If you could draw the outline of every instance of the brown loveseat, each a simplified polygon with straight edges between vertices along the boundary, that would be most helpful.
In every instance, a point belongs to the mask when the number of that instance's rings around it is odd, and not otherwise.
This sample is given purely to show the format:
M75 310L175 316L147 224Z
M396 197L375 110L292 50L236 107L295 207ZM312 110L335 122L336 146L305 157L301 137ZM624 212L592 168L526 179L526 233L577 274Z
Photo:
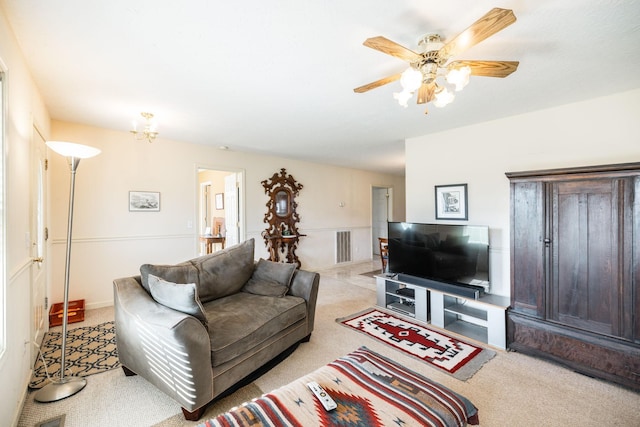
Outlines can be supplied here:
M252 239L218 252L175 265L142 265L140 276L123 278L114 280L114 299L117 347L120 361L127 375L139 374L181 404L186 419L195 420L200 418L207 404L297 343L308 341L314 325L314 317L319 281L319 274L296 269L294 264L273 263L265 260L254 262L254 240Z

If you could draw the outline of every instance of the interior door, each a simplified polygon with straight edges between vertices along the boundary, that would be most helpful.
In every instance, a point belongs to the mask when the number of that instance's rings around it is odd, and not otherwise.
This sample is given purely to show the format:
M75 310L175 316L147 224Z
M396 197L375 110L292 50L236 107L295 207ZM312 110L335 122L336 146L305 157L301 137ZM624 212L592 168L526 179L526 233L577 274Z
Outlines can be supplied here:
M239 216L238 177L238 173L232 173L224 177L225 186L224 199L225 212L226 242L226 247L239 243Z
M47 256L46 251L47 230L45 226L46 212L46 148L44 139L35 126L32 133L32 164L30 214L30 237L32 262L31 271L31 305L31 342L41 343L47 328L46 318L47 304L46 271ZM33 363L37 354L36 348L32 345L31 362Z
M199 232L201 234L210 234L213 229L213 222L211 212L211 182L204 182L200 184L200 209ZM209 228L209 233L207 233L207 228Z

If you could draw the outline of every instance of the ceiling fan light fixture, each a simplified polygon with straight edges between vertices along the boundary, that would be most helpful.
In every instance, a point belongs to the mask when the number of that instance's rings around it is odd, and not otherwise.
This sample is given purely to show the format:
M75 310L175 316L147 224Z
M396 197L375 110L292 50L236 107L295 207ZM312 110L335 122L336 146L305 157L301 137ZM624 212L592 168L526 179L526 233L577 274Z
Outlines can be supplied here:
M450 84L455 85L455 91L460 91L469 83L469 79L471 72L471 68L467 66L457 68L453 68L448 71L446 75L446 81Z
M435 81L441 79L456 91L460 91L468 84L470 75L503 78L517 70L519 61L463 60L448 61L466 50L504 29L515 22L516 18L511 9L493 8L456 36L444 42L440 35L433 33L424 35L418 42L418 49L414 51L382 36L371 37L365 40L363 45L407 62L411 67L401 73L394 74L354 89L354 93L363 93L400 79L403 90L393 95L404 107L413 93L417 91L417 105L432 102L438 107L443 107L453 101L454 94Z
M432 33L423 36L418 42L418 52L422 54L427 52L438 51L445 45L441 40L440 35Z
M421 72L412 67L409 67L402 73L400 81L404 91L412 93L416 91L423 83L423 76Z
M420 66L420 71L423 77L423 83L427 83L427 84L432 82L436 79L439 67L437 63L429 61Z
M446 87L439 87L436 91L434 96L434 100L433 102L436 107L440 108L444 107L449 104L454 100L455 96L453 93L448 91Z

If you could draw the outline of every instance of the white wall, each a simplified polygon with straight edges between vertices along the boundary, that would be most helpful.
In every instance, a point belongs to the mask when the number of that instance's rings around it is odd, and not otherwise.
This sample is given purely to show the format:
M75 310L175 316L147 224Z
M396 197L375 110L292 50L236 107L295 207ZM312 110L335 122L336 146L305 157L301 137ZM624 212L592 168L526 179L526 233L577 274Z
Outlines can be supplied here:
M0 383L2 387L2 398L0 402L0 425L12 425L16 423L30 376L29 354L32 349L28 343L30 335L30 275L32 267L30 245L27 239L30 230L31 140L33 125L37 124L44 136L48 134L49 118L22 56L1 8L0 9L0 70L5 72L5 88L4 92L7 110L4 120L6 183L6 192L4 201L6 225L6 268L1 279L5 285L6 313L1 312L0 327L5 335L5 351L0 356Z
M492 293L510 296L509 235L509 183L504 172L640 161L640 89L609 96L430 135L409 139L406 143L406 180L407 220L417 222L435 222L434 185L468 183L469 220L464 223L490 226Z
M256 257L269 257L260 234L266 227L263 220L268 199L260 182L269 178L283 168L304 186L297 200L301 219L299 230L308 236L302 238L297 252L304 268L313 270L335 265L334 238L336 230L353 230L354 261L371 260L371 189L373 185L394 187L394 217L404 218L404 177L387 175L233 151L222 151L213 146L183 143L159 138L153 143L134 141L129 133L54 121L52 127L52 138L91 145L103 150L99 156L81 161L77 171L70 288L70 299L85 299L88 308L112 304L112 282L115 278L137 274L142 263L175 263L197 256L198 245L197 214L198 180L196 171L199 166L214 169L241 169L245 171L246 237L256 239ZM51 253L53 285L51 289L52 302L61 301L64 270L69 172L65 158L50 154L52 199L50 233L53 244ZM161 212L129 212L127 203L129 190L161 191Z

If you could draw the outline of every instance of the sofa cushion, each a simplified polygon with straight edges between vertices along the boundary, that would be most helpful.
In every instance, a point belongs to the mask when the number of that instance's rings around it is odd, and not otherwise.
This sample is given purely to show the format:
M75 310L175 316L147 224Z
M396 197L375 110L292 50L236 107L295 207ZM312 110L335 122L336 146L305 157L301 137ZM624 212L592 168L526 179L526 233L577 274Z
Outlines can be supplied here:
M198 271L188 262L172 265L160 265L144 264L140 267L141 279L142 285L149 294L150 292L148 275L153 275L174 283L198 283Z
M242 291L258 295L282 297L286 294L290 286L293 275L297 267L297 264L282 263L270 261L264 259L260 259L252 275L242 289Z
M152 298L160 304L170 308L196 317L208 329L208 324L204 309L198 296L196 285L194 283L182 284L178 284L164 280L149 273L148 282Z
M209 330L211 345L211 361L214 368L239 356L250 354L257 345L279 333L288 327L306 318L306 304L303 298L288 295L282 298L256 295L245 292L235 294L203 304L210 325Z
M192 265L198 270L198 274L199 280L197 284L200 298L203 303L227 296L239 292L252 275L255 267L254 254L254 239L250 239L241 243L217 252L191 260Z
M142 286L149 292L148 277L151 274L173 283L195 283L200 299L203 303L235 293L240 291L251 276L254 269L254 238L217 252L174 265L159 265L145 264L140 267Z

